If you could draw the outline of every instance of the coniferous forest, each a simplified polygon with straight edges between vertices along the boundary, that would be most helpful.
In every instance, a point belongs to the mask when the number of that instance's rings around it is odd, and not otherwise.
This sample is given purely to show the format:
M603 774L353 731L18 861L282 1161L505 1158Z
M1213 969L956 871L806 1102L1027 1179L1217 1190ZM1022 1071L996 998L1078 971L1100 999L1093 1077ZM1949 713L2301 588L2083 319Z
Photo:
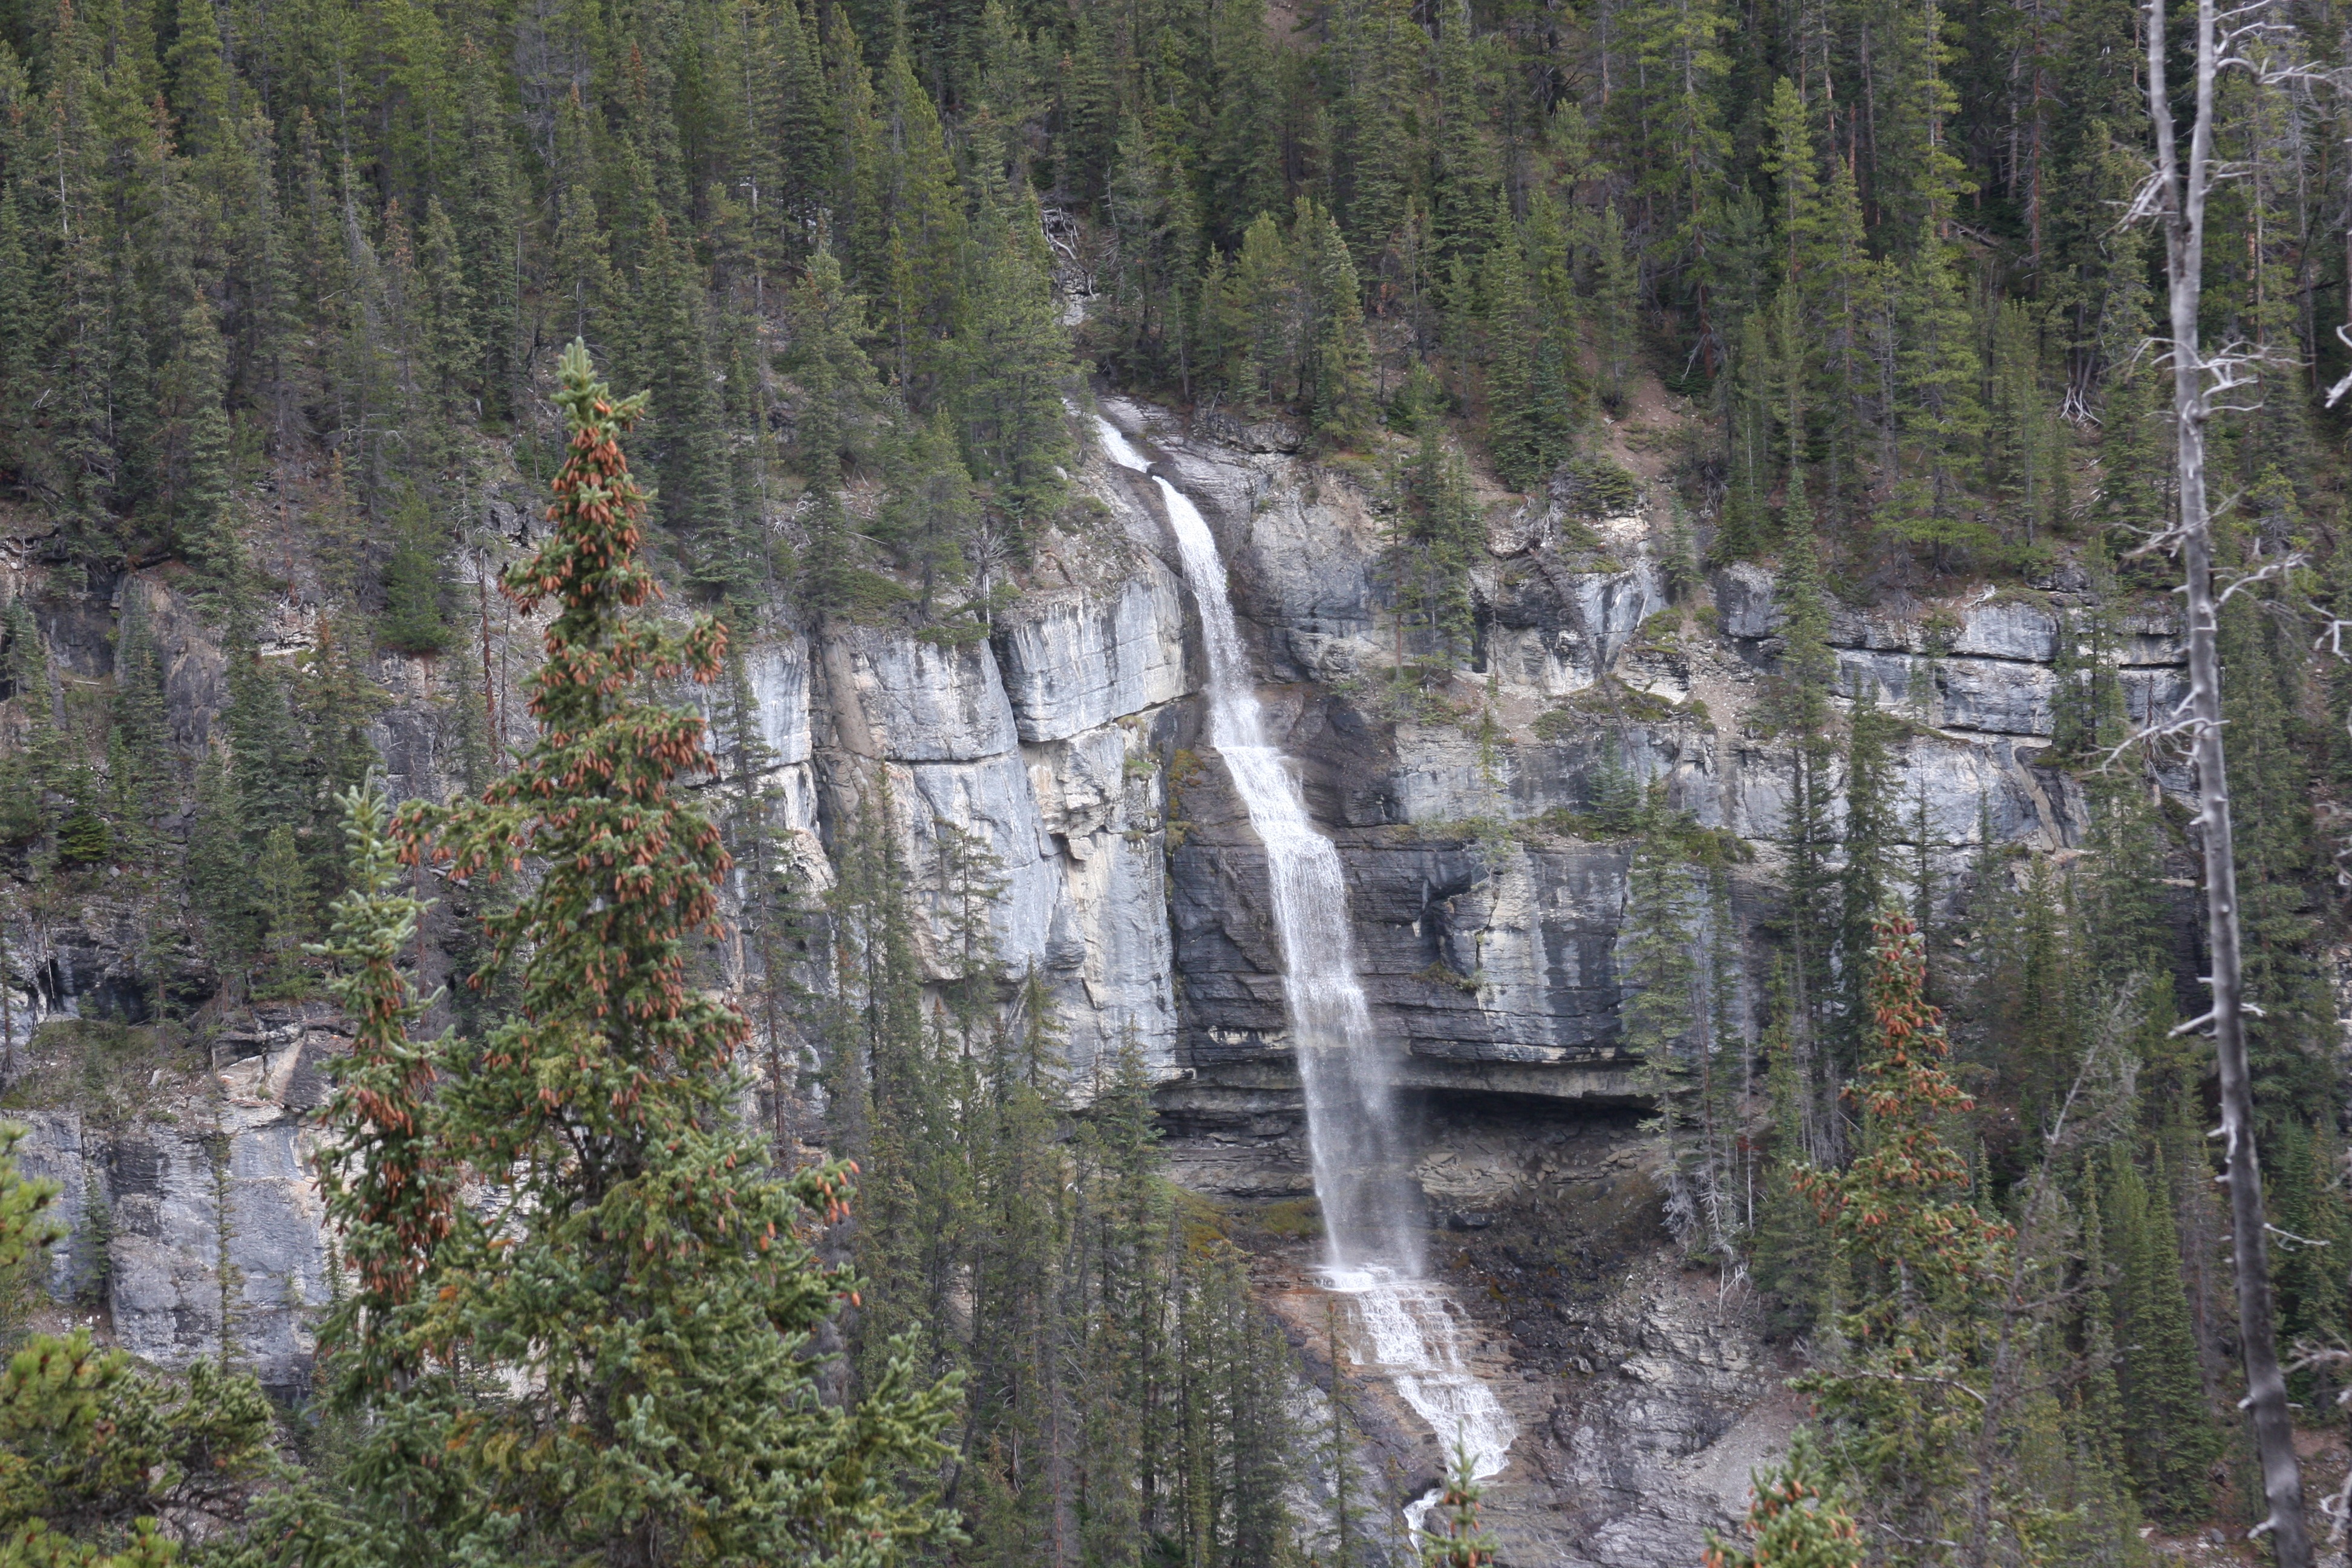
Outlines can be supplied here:
M2299 0L0 0L0 1568L765 1564L1842 1568L2342 1562L2352 1500L2352 13ZM1430 1271L1515 1429L1508 1468L1450 1453L1315 1274L1322 1235L1260 847L1200 715L1201 608L1149 478L1103 460L1098 410L1208 513L1277 736L1345 866L1373 1024L1395 1050ZM1648 1489L1725 1454L1701 1503Z

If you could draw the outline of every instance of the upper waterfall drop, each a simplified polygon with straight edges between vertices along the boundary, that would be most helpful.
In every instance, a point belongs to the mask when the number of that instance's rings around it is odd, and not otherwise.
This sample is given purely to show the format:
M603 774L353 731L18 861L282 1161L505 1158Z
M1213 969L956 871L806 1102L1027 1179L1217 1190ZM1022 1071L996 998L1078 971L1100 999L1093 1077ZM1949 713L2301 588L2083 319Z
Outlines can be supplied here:
M1202 516L1178 487L1152 475L1165 503L1187 580L1199 605L1207 659L1210 741L1223 758L1266 853L1275 924L1283 952L1287 1010L1305 1096L1313 1179L1324 1218L1327 1260L1335 1271L1382 1265L1415 1276L1422 1266L1418 1204L1403 1170L1404 1154L1384 1045L1375 1034L1357 972L1344 878L1335 847L1309 819L1299 786L1279 751L1270 745L1230 600L1223 559ZM1119 466L1148 474L1150 465L1118 429L1097 416L1104 451Z
M1118 428L1097 416L1099 442L1111 462L1152 478L1165 504L1184 574L1199 607L1208 668L1209 731L1266 853L1274 921L1283 953L1286 1008L1305 1101L1312 1176L1326 1230L1324 1287L1346 1304L1355 1331L1354 1362L1384 1377L1450 1451L1465 1448L1478 1479L1500 1473L1517 1429L1492 1391L1469 1367L1465 1314L1442 1286L1423 1279L1420 1201L1405 1168L1407 1152L1394 1100L1392 1048L1376 1034L1357 970L1345 879L1335 846L1310 820L1298 783L1265 734L1264 718L1234 618L1223 563L1204 519L1180 489L1160 475ZM1435 1499L1433 1492L1405 1510L1415 1530Z

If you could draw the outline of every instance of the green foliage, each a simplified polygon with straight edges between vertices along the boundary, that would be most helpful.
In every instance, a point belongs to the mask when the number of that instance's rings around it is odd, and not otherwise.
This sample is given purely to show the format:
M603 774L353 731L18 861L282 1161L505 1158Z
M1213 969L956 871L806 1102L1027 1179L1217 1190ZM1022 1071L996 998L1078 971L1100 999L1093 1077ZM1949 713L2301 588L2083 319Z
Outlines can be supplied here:
M1705 1563L1710 1568L1861 1568L1866 1544L1822 1463L1810 1430L1800 1427L1787 1458L1775 1467L1752 1477L1751 1500L1744 1526L1746 1545L1732 1544L1709 1529Z
M331 1363L336 1397L356 1406L415 1376L422 1358L392 1332L400 1309L412 1302L420 1279L451 1229L455 1186L450 1154L430 1136L430 1094L443 1042L419 1044L408 1033L425 1011L396 967L413 942L424 905L397 892L398 867L381 796L372 786L344 795L345 825L351 859L350 888L337 902L331 940L312 950L333 963L330 989L355 1025L352 1049L332 1065L333 1089L323 1117L341 1137L320 1159L321 1184L355 1288L339 1297L321 1338L340 1350Z
M1833 1462L1864 1483L1900 1532L1912 1539L1947 1535L1946 1515L1962 1507L1977 1447L1973 1438L1990 1380L1990 1307L2002 1295L2015 1231L1968 1200L1969 1163L1941 1131L1948 1118L1973 1107L1943 1064L1948 1051L1939 1015L1924 998L1924 951L1907 915L1889 910L1878 919L1867 994L1872 1037L1853 1091L1863 1115L1857 1153L1842 1170L1808 1165L1795 1172L1796 1187L1813 1201L1853 1281L1854 1300L1836 1320L1845 1352L1836 1364L1802 1380L1830 1421Z
M2144 1179L2127 1147L2120 1143L2110 1147L2102 1202L2108 1223L2106 1251L2117 1272L2113 1292L2116 1342L2128 1348L2117 1370L2124 1417L2122 1447L2150 1511L2163 1518L2189 1518L2200 1515L2210 1498L2210 1472L2222 1445L2203 1390L2199 1352L2181 1278L2181 1257L2165 1163L2158 1159L2153 1184Z
M1421 1563L1427 1568L1486 1568L1497 1561L1498 1543L1480 1527L1477 1507L1483 1492L1474 1475L1472 1457L1465 1447L1452 1457L1447 1479L1434 1507L1441 1511L1441 1530L1426 1531L1419 1545Z
M971 1561L1010 1563L1040 1561L1069 1519L1100 1560L1128 1563L1157 1553L1232 1568L1275 1560L1286 1542L1293 1438L1286 1409L1293 1359L1278 1331L1253 1300L1248 1259L1158 1174L1150 1074L1132 1037L1075 1084L1050 993L1036 972L1006 975L997 952L991 909L1002 884L986 845L944 824L917 822L931 863L912 865L886 774L835 850L839 878L828 899L837 988L825 1004L830 1119L867 1171L856 1258L868 1284L854 1339L862 1376L887 1363L893 1341L920 1345L928 1370L964 1375L960 1447L972 1458L961 1504ZM927 1007L914 951L923 923L950 975ZM1081 1115L1066 1109L1076 1089L1088 1103Z
M1642 499L1641 486L1632 474L1606 455L1568 459L1553 480L1552 490L1573 515L1595 518L1621 517L1637 511Z
M262 994L277 997L297 996L307 985L301 961L312 895L307 872L290 827L281 823L268 830L254 876L264 921L264 948L267 955Z
M97 1349L87 1328L64 1336L34 1335L15 1351L0 1378L0 1560L29 1568L161 1568L178 1560L181 1542L201 1519L222 1517L269 1464L270 1416L267 1402L254 1381L200 1359L179 1383L139 1372L127 1352ZM56 1237L44 1216L57 1188L21 1177L12 1154L22 1129L0 1127L0 1269L19 1270Z
M443 611L441 578L428 518L420 498L412 490L394 516L393 547L382 571L384 610L375 627L382 645L392 651L412 655L434 656L447 651L455 637Z
M78 764L68 773L62 786L65 804L57 829L58 859L66 865L92 865L107 861L112 851L112 836L100 810L100 785L91 768Z
M1464 454L1432 424L1424 424L1417 452L1393 480L1385 567L1395 605L1400 675L1410 666L1431 677L1466 660L1473 628L1468 572L1486 549L1485 520L1473 491Z
M1665 1178L1668 1223L1690 1254L1732 1261L1747 1220L1740 1196L1742 1155L1738 1144L1744 1047L1730 1026L1734 936L1729 928L1729 889L1722 864L1704 865L1708 835L1666 805L1663 784L1654 785L1641 811L1620 941L1622 983L1632 993L1621 1005L1624 1047L1640 1057L1639 1079L1654 1109L1645 1129L1659 1140Z
M336 1090L342 1124L333 1200L362 1258L362 1303L335 1321L355 1366L348 1394L372 1418L343 1474L288 1506L276 1551L295 1561L355 1552L365 1561L448 1555L495 1539L509 1561L565 1561L635 1541L698 1542L716 1554L866 1563L941 1531L944 1519L899 1479L937 1458L950 1390L919 1382L902 1360L884 1362L854 1405L820 1400L809 1341L856 1284L808 1250L806 1215L838 1218L849 1196L844 1166L771 1174L761 1139L732 1118L730 1055L749 1026L734 1007L688 984L686 938L714 913L713 880L728 868L714 826L671 790L677 773L707 768L698 717L645 700L646 677L716 674L725 635L709 620L677 634L629 616L653 592L637 549L643 502L616 441L643 400L613 400L576 342L564 358L562 408L572 431L549 541L503 584L524 612L553 600L549 660L535 680L540 743L477 802L404 807L390 830L402 856L444 858L459 881L495 880L526 850L547 868L529 896L489 917L490 954L477 979L518 963L521 1005L472 1056L449 1061L428 1111L420 1105L424 1074L440 1062L404 1043L412 1007L393 963L415 907L389 891L391 868L364 799L349 805L359 857L355 890L338 913L341 988L371 1025ZM446 1202L436 1172L461 1168L508 1177L513 1206L488 1214ZM423 1124L424 1140L371 1135Z

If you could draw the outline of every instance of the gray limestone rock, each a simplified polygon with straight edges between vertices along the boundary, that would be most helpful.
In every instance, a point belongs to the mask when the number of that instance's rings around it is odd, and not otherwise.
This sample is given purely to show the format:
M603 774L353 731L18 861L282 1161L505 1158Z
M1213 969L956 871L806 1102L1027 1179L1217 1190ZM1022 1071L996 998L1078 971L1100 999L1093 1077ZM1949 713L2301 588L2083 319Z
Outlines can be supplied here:
M2053 728L2057 674L2043 665L1983 658L1954 658L1935 661L1933 673L1940 722L1944 727L2011 735L2048 736Z
M1775 599L1775 582L1769 571L1753 563L1736 562L1713 574L1712 584L1723 637L1742 640L1757 640L1775 634L1782 618Z
M844 720L843 705L854 701L871 748L852 746L866 754L908 763L970 762L1013 752L1018 738L996 662L985 645L940 646L906 634L849 627L835 634L826 647L829 671L842 683L831 693L836 724Z
M2017 598L2002 596L1966 610L1961 629L1954 638L1949 651L1957 655L2046 664L2056 656L2057 619L2048 608Z
M1031 742L1057 741L1173 700L1186 691L1184 603L1180 579L1159 562L1150 559L1109 597L1068 594L1021 606L1000 626L994 643L1021 740Z
M1165 467L1213 527L1227 565L1238 615L1264 633L1268 676L1278 680L1343 679L1382 654L1375 631L1376 601L1372 567L1380 552L1382 529L1354 483L1281 458L1246 457L1223 447L1169 442Z
M226 1308L231 1361L252 1371L265 1385L291 1394L308 1388L316 1318L331 1299L325 1213L311 1163L312 1133L303 1115L317 1101L320 1061L341 1047L341 1037L319 1021L299 1016L271 1025L247 1038L259 1048L219 1070L214 1094L103 1128L69 1110L12 1116L29 1131L17 1153L26 1174L59 1183L58 1217L67 1233L50 1253L48 1286L62 1300L100 1285L89 1233L103 1205L105 1321L114 1342L143 1361L170 1370L221 1354Z

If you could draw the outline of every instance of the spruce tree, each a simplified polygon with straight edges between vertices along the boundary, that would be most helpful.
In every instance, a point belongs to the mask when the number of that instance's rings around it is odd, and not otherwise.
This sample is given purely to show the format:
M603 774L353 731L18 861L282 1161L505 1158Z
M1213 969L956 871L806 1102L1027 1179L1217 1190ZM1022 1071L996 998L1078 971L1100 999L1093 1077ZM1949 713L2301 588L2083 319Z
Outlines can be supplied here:
M1485 545L1485 528L1462 453L1443 433L1436 420L1424 422L1416 454L1398 478L1391 512L1386 565L1396 619L1396 676L1401 679L1412 669L1427 678L1453 667L1466 653L1473 627L1469 570Z
M1017 197L1002 205L991 200L976 216L969 278L969 317L950 351L957 383L952 405L960 426L967 466L975 479L991 487L995 503L1024 523L1040 522L1058 504L1073 447L1066 421L1064 396L1072 374L1067 337L1051 298L1051 262L1040 255L1042 223L1033 197Z
M2122 1278L2110 1263L2105 1227L2099 1203L2097 1171L2086 1164L2081 1186L2081 1305L2079 1329L2083 1363L2074 1414L2077 1436L2089 1456L2105 1472L2120 1474L2126 1462L2126 1417L2117 1370L2123 1356L2116 1341L2112 1286Z
M1600 258L1596 293L1591 310L1598 335L1601 399L1613 413L1621 412L1629 393L1628 380L1633 370L1639 333L1639 268L1617 207L1612 202L1605 207L1594 240Z
M1620 1005L1624 1047L1639 1056L1641 1079L1654 1109L1644 1128L1658 1138L1665 1157L1667 1222L1685 1248L1695 1253L1711 1247L1718 1237L1703 1232L1702 1218L1715 1208L1704 1188L1710 1175L1707 1156L1694 1131L1701 1118L1688 1082L1691 1058L1699 1052L1698 966L1694 953L1696 916L1690 873L1679 854L1662 790L1654 792L1643 811L1629 873L1625 914L1620 936L1624 994Z
M1891 895L1894 878L1894 842L1896 833L1890 740L1896 728L1893 720L1877 706L1874 689L1859 690L1849 716L1848 739L1842 786L1843 867L1838 878L1842 924L1838 950L1843 1045L1855 1056L1871 1027L1864 999L1876 919Z
M1472 1458L1465 1447L1452 1456L1446 1479L1435 1504L1442 1512L1439 1530L1426 1531L1417 1545L1423 1568L1490 1568L1497 1563L1498 1543L1482 1529L1477 1508L1484 1491L1474 1478Z
M334 1398L346 1408L364 1408L369 1400L414 1380L423 1367L422 1347L397 1335L397 1320L453 1226L458 1169L434 1134L432 1089L447 1040L420 1043L410 1035L426 1011L398 966L409 955L425 906L398 890L400 872L382 797L372 784L341 796L350 860L349 889L336 903L331 938L315 951L334 965L329 987L355 1026L352 1050L331 1067L334 1086L322 1117L338 1136L320 1161L321 1183L354 1288L338 1299L323 1331Z
M431 517L422 498L413 485L406 488L391 521L392 545L381 573L385 608L375 627L383 647L412 656L431 656L447 651L454 636L443 612L441 574Z
M1549 452L1535 395L1535 339L1532 300L1528 288L1520 235L1504 205L1495 217L1497 237L1486 254L1482 288L1486 320L1484 377L1486 446L1498 477L1517 489L1531 489L1544 475Z
M1861 1568L1867 1544L1824 1467L1810 1429L1799 1428L1786 1460L1752 1477L1750 1505L1744 1524L1746 1545L1728 1542L1710 1529L1704 1561L1706 1568Z
M2191 1327L2168 1181L2159 1163L2155 1183L2145 1182L2126 1144L2119 1142L2110 1148L2102 1208L2107 1221L2108 1247L2118 1268L2116 1338L2123 1352L2119 1378L2127 1422L2125 1449L2146 1507L2158 1517L2178 1519L2200 1516L2210 1496L2208 1472L2221 1447L2204 1394L2196 1338Z
M235 546L230 537L229 421L224 406L226 374L226 356L212 307L200 293L192 293L176 323L173 353L162 370L159 385L163 489L160 500L166 512L173 547L191 562L216 575L231 567Z
M1302 334L1307 360L1301 376L1301 395L1318 435L1342 445L1361 432L1370 416L1371 400L1358 271L1340 231L1328 211L1301 199L1293 243L1299 261L1309 318Z
M545 545L502 583L523 613L555 602L532 706L541 731L535 749L476 802L404 806L392 829L404 858L444 860L458 883L497 881L530 858L542 873L528 896L489 917L490 957L476 978L518 965L521 1009L444 1079L428 1120L436 1159L506 1184L512 1207L488 1215L461 1205L423 1258L408 1300L385 1309L380 1343L423 1369L412 1381L374 1395L355 1475L379 1477L305 1521L308 1541L400 1539L403 1556L496 1539L508 1561L560 1562L638 1548L849 1563L872 1562L942 1527L936 1510L897 1494L896 1475L936 1457L948 1390L919 1388L903 1374L874 1380L855 1406L824 1404L806 1343L856 1282L814 1260L803 1238L809 1211L840 1215L849 1173L831 1165L788 1179L767 1173L762 1139L735 1118L732 1055L749 1026L730 1005L688 986L688 938L716 917L714 881L728 866L714 826L672 790L677 774L709 768L697 716L648 701L644 682L681 673L709 679L723 656L723 632L709 620L676 632L630 616L654 591L637 552L643 503L617 442L643 401L611 399L576 341L562 362L562 406L572 433ZM377 1142L344 1181L379 1185L406 1148ZM345 904L344 924L398 928L400 909Z
M1810 1166L1796 1173L1798 1184L1813 1201L1854 1276L1856 1300L1838 1321L1844 1352L1836 1363L1802 1380L1832 1424L1832 1457L1864 1486L1891 1529L1913 1539L1981 1532L1988 1520L1964 1525L1960 1517L1980 1453L1975 1436L1990 1377L1990 1322L2003 1294L2014 1231L1969 1201L1969 1163L1940 1131L1948 1117L1974 1107L1944 1065L1949 1050L1939 1011L1925 1001L1922 944L1907 916L1890 907L1877 921L1866 998L1871 1024L1870 1045L1852 1090L1863 1114L1857 1152L1843 1169ZM2033 1513L2033 1500L2004 1498L1996 1510ZM1913 1378L1910 1368L1937 1367L1932 1379Z
M299 996L306 987L306 973L301 961L309 931L312 889L291 827L282 823L269 829L253 875L264 922L264 949L267 959L261 994L268 999L287 1000Z

